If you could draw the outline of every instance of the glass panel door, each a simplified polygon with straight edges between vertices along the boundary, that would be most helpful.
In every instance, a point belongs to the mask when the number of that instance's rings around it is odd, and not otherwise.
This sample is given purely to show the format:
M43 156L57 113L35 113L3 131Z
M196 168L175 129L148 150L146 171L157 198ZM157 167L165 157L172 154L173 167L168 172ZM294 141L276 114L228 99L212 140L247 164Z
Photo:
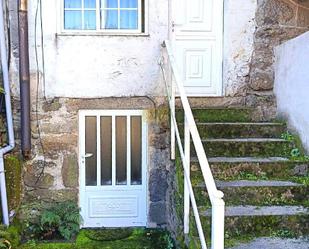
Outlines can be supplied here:
M147 195L146 178L146 124L144 120L142 111L126 110L112 110L108 111L80 111L80 118L81 122L80 129L80 153L81 157L80 164L80 173L81 179L80 194L81 212L84 222L84 227L114 227L145 226L147 221L146 212Z

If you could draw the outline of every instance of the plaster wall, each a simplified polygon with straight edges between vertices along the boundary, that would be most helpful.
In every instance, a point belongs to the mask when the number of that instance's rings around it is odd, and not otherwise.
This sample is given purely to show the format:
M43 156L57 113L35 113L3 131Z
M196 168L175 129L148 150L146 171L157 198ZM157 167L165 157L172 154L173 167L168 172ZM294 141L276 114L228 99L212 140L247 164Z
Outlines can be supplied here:
M45 48L46 82L46 95L49 97L61 96L70 97L94 97L117 96L144 95L155 94L160 91L160 86L157 85L159 74L157 62L162 41L166 39L168 32L168 1L163 0L149 1L149 36L119 36L97 35L86 36L82 35L63 35L59 28L59 15L60 9L59 0L47 0L43 2L43 17ZM36 69L35 61L34 40L36 1L29 1L29 26L30 34L31 69L34 73Z
M45 93L48 98L59 97L71 97L84 98L134 96L164 96L164 86L161 81L159 68L157 62L160 55L160 46L163 41L168 38L169 8L169 1L162 0L154 1L149 0L148 27L148 35L142 36L82 35L64 35L59 32L59 6L55 0L45 0L43 4L44 43L46 75ZM248 81L248 75L250 67L250 60L253 49L253 42L255 27L254 19L258 0L225 0L224 22L224 71L223 80L225 95L232 96L245 96L244 88ZM34 36L35 24L36 1L29 1L30 60L32 77L32 86L35 93L36 83L36 68ZM39 69L42 72L39 35L40 33L38 28L38 47ZM17 61L13 59L12 71L18 72ZM13 87L16 96L18 96L18 84ZM12 79L17 82L16 74L12 73ZM13 57L19 55L15 52ZM12 48L17 47L15 43Z
M308 96L309 90L309 32L308 32L300 36L282 44L276 48L275 53L276 57L275 66L275 88L274 88L277 99L278 110L278 114L287 118L290 124L299 134L307 150L309 150L309 135L308 131L309 123L309 100Z
M254 39L254 35L256 27L255 20L255 15L257 7L257 0L225 0L224 15L224 61L223 80L225 84L225 95L230 96L241 95L245 95L246 93L245 89L249 79L250 66L253 49Z

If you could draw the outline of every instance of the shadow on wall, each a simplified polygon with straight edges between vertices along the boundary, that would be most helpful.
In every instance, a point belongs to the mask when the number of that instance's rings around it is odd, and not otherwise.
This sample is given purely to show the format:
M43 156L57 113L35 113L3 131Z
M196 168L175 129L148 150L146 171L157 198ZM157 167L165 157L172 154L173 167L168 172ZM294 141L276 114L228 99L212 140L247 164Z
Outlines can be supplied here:
M275 68L275 93L277 98L278 112L279 116L282 116L288 119L290 125L298 132L307 151L309 151L309 135L308 131L309 123L309 100L308 96L309 88L309 63L308 65L309 57L309 32L308 32L296 38L284 43L276 48L275 53L276 57Z

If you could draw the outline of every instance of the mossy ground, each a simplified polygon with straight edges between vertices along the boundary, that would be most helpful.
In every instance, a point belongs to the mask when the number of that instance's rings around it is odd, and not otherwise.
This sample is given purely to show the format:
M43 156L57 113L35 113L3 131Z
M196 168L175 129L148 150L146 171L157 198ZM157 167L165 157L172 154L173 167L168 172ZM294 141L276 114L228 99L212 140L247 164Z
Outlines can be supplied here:
M8 202L10 211L19 207L21 201L22 181L22 164L21 160L17 157L13 155L10 155L5 157L5 168L6 176L7 192L9 203Z
M198 122L248 122L252 121L252 110L247 108L237 108L231 109L227 108L219 109L215 108L211 109L212 108L208 109L193 109L192 111L194 116ZM176 115L178 121L183 121L183 111L179 109L176 111Z
M169 235L169 233L164 230L144 229L134 229L131 235L125 239L110 241L99 241L90 239L87 235L87 231L82 229L77 237L75 242L67 243L63 243L37 242L31 241L22 245L17 249L30 249L34 248L39 249L173 249L174 247L173 243Z

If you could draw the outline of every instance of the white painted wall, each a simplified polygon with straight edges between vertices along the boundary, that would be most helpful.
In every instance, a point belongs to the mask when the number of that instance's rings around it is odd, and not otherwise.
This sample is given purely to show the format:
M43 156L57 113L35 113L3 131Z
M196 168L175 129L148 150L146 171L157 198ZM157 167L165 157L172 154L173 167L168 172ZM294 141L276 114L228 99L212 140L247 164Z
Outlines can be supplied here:
M58 13L57 0L43 0L43 14L45 49L46 81L46 91L47 97L91 97L164 95L164 87L160 80L160 74L157 62L160 55L160 46L163 40L168 39L168 19L169 15L168 0L149 0L149 36L138 37L134 36L65 36L57 35L57 19ZM250 59L253 49L253 39L255 28L254 16L256 10L257 0L225 0L224 55L224 63L223 82L226 95L238 95L245 86L249 70ZM36 5L36 0L29 0L30 59L32 78L32 86L35 90L35 75L36 71L34 45L34 25ZM15 63L11 68L16 72L18 68ZM18 96L18 86L14 85L15 92ZM17 82L16 74L11 77Z
M277 98L278 114L288 119L289 123L299 134L307 150L309 151L309 32L308 32L296 38L284 43L276 48L275 53L276 57L275 68L275 93Z
M164 0L149 1L149 32L149 36L103 36L99 35L85 36L62 36L57 34L57 25L59 9L58 0L43 0L43 15L45 46L46 84L46 93L48 97L60 96L67 97L107 97L105 96L155 95L160 91L162 86L158 86L159 73L159 69L157 64L160 53L160 45L168 36L168 1ZM35 72L34 33L34 24L36 4L37 1L30 1L29 17L31 37L31 70Z
M225 83L225 95L230 96L245 94L244 88L245 89L247 83L250 70L250 65L254 42L254 34L256 29L255 16L257 5L257 0L225 0L225 5L224 9L225 13L224 38L224 58L223 79Z

